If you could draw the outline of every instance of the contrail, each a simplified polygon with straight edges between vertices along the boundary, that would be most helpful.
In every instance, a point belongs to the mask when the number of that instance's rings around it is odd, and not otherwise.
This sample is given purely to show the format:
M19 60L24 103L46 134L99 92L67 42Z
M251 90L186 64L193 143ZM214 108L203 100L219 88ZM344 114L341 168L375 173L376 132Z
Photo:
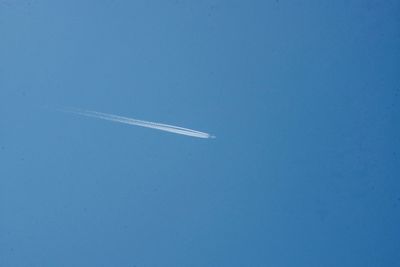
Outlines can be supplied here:
M132 125L150 128L168 132L199 138L215 138L215 136L208 133L203 132L181 127L165 124L141 120L120 116L99 112L87 110L78 109L74 108L63 108L59 111L67 112L89 117L95 118Z

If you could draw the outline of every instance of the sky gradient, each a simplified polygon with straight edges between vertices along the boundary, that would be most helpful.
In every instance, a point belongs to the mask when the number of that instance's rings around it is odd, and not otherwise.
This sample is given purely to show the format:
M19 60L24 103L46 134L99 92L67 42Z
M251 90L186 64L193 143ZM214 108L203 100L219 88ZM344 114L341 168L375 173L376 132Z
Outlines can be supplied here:
M400 266L400 104L400 2L393 0L288 1L284 0L246 1L228 0L118 1L0 0L0 266L20 267L31 266L294 266ZM61 107L74 107L180 126L215 134L217 139L198 139L56 111Z

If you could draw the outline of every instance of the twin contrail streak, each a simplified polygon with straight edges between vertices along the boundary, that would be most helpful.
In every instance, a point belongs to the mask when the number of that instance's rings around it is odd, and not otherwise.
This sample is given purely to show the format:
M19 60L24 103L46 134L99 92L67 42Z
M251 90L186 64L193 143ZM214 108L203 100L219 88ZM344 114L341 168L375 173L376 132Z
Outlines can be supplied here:
M89 117L107 120L110 121L122 123L132 125L150 128L159 130L188 136L200 138L216 138L211 134L186 128L165 124L141 120L120 116L100 112L70 108L65 108L60 110L66 112L67 112Z

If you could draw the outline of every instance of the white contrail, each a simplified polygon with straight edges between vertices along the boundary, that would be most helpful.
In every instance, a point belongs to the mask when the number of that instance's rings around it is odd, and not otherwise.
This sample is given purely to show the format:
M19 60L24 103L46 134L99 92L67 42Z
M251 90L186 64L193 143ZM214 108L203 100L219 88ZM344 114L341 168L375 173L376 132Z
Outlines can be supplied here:
M73 108L63 108L59 110L62 111L95 118L107 120L115 122L125 123L126 124L144 127L155 129L168 132L199 138L215 138L215 136L207 133L181 127L171 125L140 120L110 114L99 112L94 111L84 110Z

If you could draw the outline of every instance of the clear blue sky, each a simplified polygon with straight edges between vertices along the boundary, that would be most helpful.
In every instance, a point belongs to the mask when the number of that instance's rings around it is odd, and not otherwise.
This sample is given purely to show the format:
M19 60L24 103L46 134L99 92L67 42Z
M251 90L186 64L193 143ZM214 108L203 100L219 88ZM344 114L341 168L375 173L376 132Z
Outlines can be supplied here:
M400 2L395 0L298 1L278 0L250 1L224 0L102 1L0 0L0 267L51 266L283 266L350 266L400 266L400 15ZM69 106L177 125L215 134L217 139L197 139L58 112L55 108Z

